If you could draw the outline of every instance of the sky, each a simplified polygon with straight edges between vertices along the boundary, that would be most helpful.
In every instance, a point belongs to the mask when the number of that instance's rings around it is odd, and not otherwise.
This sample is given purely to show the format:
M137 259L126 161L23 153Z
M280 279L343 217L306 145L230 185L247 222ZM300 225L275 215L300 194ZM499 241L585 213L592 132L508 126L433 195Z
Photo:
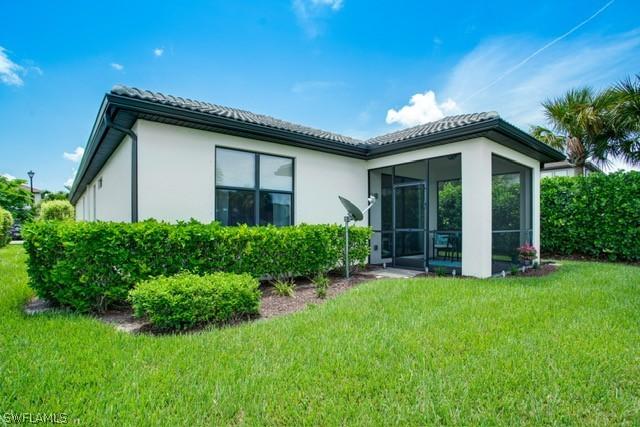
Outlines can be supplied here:
M637 0L507 1L480 2L328 0L232 1L203 1L177 2L116 0L109 2L3 2L0 11L0 174L26 179L29 169L35 172L34 187L60 191L74 176L103 96L117 83L244 109L362 139L454 114L496 110L501 117L527 131L531 124L545 124L540 102L562 94L569 88L587 85L599 89L640 72L640 4Z

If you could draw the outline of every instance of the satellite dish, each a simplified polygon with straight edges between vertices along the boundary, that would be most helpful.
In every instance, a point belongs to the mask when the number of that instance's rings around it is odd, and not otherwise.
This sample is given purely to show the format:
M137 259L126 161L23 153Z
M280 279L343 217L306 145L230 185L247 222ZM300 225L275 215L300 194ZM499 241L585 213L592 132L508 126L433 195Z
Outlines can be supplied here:
M368 206L362 211L350 201L342 196L337 196L343 205L347 212L347 214L344 218L345 224L345 246L344 255L345 277L349 279L349 272L350 268L349 259L349 221L361 221L364 217L364 213L368 211L372 207L376 200L377 199L373 195L368 197Z
M342 196L338 196L341 202L346 210L353 221L359 221L363 220L364 216L362 211L350 201Z

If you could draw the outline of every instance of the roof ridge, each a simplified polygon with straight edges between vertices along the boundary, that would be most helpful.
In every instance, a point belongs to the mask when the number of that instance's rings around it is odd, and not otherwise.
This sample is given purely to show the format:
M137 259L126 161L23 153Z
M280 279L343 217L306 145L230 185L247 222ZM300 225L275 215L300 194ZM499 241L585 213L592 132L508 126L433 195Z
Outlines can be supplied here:
M501 118L497 111L486 111L488 112L467 113L455 115L445 116L437 120L398 130L370 138L365 141L366 144L375 145L387 144L425 135L436 133L450 129L455 128L488 120Z
M353 146L368 147L375 145L384 145L424 136L435 134L452 129L462 127L484 121L501 118L496 111L473 113L467 113L442 117L437 120L415 126L394 131L364 140L359 139L329 131L295 123L270 116L233 107L229 107L204 101L196 100L118 84L111 89L112 94L119 95L191 110L203 113L290 132L313 137L336 143L340 143Z
M335 142L343 143L351 145L363 145L364 141L348 136L329 131L295 123L263 114L237 108L225 106L204 101L195 100L188 98L178 97L158 92L117 84L112 87L111 92L113 94L172 105L205 113L234 119L259 125L286 130L300 134L313 136Z

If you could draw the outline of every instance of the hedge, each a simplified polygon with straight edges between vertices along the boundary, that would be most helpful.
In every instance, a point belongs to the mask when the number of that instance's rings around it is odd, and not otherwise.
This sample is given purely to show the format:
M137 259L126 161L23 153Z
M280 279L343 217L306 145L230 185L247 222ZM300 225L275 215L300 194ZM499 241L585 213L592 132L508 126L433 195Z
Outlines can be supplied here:
M0 207L0 247L6 246L11 240L11 231L13 223L13 218L10 212Z
M541 181L541 250L548 254L571 255L575 254L611 260L634 261L640 260L640 172L633 171L608 174L592 174L585 177L568 177L546 178Z
M68 200L52 200L42 202L39 208L40 211L39 216L39 220L71 220L75 219L75 209Z
M129 300L133 306L136 317L147 317L156 328L163 329L185 329L209 322L224 322L243 316L258 314L261 294L258 281L250 275L218 272L211 274L200 276L189 273L181 273L175 276L154 278L140 283L129 292Z
M304 225L288 227L222 227L218 223L204 224L193 222L174 225L150 221L133 224L120 223L39 221L28 225L24 230L25 248L29 256L27 263L31 287L41 297L81 312L101 311L126 301L128 291L138 282L155 276L169 276L185 271L201 275L218 271L249 274L255 278L300 275L311 277L339 266L343 258L344 228L336 225ZM370 228L352 227L350 237L350 264L364 263L369 253Z

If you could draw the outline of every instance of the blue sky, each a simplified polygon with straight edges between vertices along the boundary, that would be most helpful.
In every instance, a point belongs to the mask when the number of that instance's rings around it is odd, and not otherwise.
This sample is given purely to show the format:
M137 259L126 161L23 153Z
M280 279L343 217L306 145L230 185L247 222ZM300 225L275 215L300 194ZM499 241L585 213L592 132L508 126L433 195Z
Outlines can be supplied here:
M487 2L312 0L191 2L186 7L174 2L4 2L0 30L0 173L23 178L29 169L36 171L35 187L59 190L72 177L104 93L118 83L241 108L316 127L363 138L455 113L494 110L523 129L534 123L544 123L539 103L577 85L589 84L598 89L640 71L640 3L636 0L593 1Z

